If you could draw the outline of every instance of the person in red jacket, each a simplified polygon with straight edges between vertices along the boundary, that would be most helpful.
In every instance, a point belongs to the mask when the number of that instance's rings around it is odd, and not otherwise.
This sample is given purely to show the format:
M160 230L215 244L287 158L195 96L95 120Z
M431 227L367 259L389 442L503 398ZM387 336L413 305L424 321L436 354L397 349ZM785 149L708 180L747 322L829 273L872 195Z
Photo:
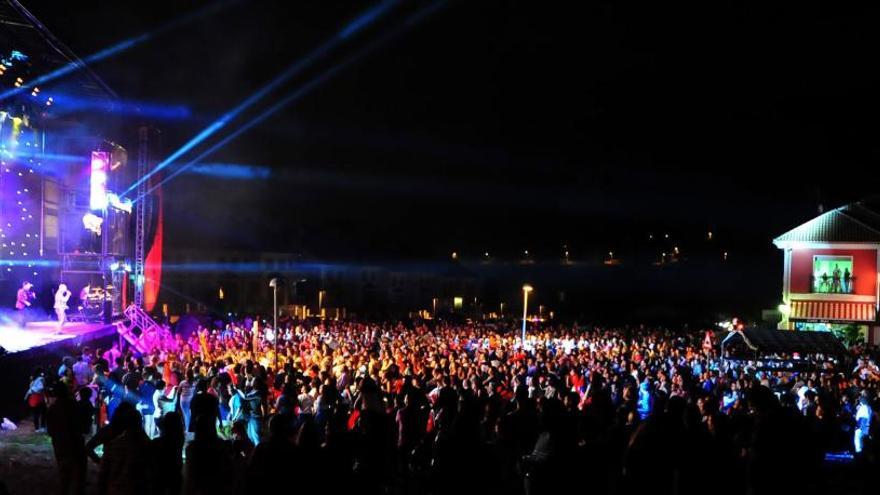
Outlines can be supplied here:
M17 292L17 296L15 306L16 311L17 309L19 325L24 328L27 318L27 310L32 304L36 297L34 291L32 290L33 286L29 281L24 281L21 288Z

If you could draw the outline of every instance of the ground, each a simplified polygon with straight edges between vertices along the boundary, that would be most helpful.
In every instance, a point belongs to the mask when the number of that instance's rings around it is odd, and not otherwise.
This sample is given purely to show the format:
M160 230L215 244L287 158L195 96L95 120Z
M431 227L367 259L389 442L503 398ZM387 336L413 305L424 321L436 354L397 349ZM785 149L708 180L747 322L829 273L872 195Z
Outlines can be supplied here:
M32 423L23 421L18 424L18 429L14 431L0 431L0 479L6 486L10 495L38 495L56 493L58 489L54 457L49 437L44 433L34 433ZM87 479L88 487L94 487L97 476L97 466L89 461Z

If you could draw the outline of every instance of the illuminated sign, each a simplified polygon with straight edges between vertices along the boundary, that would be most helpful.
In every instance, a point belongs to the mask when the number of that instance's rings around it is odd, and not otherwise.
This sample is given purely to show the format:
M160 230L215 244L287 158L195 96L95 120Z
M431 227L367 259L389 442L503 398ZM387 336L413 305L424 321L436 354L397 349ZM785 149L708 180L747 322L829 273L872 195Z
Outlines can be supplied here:
M94 151L91 153L90 194L90 208L93 210L102 210L107 208L109 201L107 191L108 176L110 156L109 152L99 151Z

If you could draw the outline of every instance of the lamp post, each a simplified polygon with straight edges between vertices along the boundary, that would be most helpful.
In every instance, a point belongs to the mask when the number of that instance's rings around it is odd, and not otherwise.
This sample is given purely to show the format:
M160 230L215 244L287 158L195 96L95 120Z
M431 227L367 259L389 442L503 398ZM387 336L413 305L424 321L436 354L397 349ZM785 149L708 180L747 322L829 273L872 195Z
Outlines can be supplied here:
M526 339L527 319L528 297L529 293L533 290L532 286L526 284L522 286L523 294L523 310L522 333L522 345L524 348Z
M278 374L278 344L279 336L277 302L277 290L280 283L279 278L272 278L269 283L269 285L273 290L273 323L274 343L273 341L274 349L274 367L276 375Z

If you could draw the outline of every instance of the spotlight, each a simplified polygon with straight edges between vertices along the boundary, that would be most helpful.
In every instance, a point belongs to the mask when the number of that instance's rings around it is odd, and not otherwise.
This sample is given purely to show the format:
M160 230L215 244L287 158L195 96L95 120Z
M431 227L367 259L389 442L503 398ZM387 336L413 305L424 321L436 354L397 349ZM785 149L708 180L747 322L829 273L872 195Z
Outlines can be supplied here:
M129 199L123 199L119 198L117 194L111 193L107 193L107 197L109 205L113 208L127 213L131 213L132 209L132 201Z
M103 219L92 213L86 213L83 217L82 221L85 229L90 231L98 235L102 234L101 233L101 228L103 221Z
M93 210L101 210L107 207L109 202L107 189L109 158L109 152L101 151L93 151L91 155L90 198L90 208Z

